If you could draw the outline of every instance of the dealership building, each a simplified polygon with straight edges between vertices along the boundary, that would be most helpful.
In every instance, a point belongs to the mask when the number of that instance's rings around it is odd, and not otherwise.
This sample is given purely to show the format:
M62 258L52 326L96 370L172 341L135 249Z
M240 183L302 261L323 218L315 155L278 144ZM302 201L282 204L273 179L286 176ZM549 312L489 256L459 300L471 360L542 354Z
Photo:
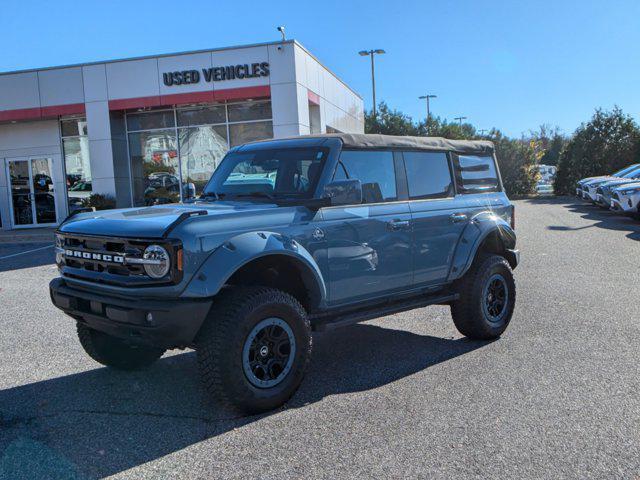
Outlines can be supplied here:
M186 200L199 194L214 169L229 148L253 140L330 132L362 133L364 129L363 99L324 66L300 44L292 40L287 41L5 73L0 73L0 220L2 229L56 226L74 211L97 203L100 199L92 194L102 194L108 206L114 200L117 207L139 206Z

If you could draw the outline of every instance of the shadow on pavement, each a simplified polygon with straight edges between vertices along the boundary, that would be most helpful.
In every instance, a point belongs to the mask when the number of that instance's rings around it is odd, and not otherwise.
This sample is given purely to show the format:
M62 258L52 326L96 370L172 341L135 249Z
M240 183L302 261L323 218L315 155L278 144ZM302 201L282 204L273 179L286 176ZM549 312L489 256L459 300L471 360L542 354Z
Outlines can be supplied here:
M163 358L145 371L125 373L101 368L0 391L0 478L99 478L115 474L180 450L206 439L263 419L282 410L259 416L241 418L206 399L199 385L195 353L188 352ZM301 388L285 408L301 408L331 395L377 388L484 346L488 342L476 342L465 339L451 340L362 324L314 336L315 348L308 374Z
M55 261L54 249L51 243L32 244L26 243L22 244L16 243L17 244L0 243L0 272L4 272L53 264Z
M525 200L527 203L536 204L554 204L563 205L572 212L580 214L583 219L590 220L594 222L593 224L579 227L572 227L564 225L551 225L547 227L548 230L557 231L577 231L592 228L600 228L619 231L628 232L627 237L633 240L640 241L640 222L622 214L617 212L610 211L572 197L545 197Z

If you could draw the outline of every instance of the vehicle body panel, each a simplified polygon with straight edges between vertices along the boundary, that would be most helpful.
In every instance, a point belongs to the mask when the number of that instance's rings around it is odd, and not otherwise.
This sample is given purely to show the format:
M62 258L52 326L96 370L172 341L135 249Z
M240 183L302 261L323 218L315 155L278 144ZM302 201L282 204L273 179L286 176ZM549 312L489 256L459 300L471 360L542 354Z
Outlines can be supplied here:
M327 248L330 285L330 305L338 305L350 301L360 301L406 289L411 287L413 275L411 246L412 242L410 225L411 217L408 202L401 202L326 208L322 209L323 222L318 225L324 232Z

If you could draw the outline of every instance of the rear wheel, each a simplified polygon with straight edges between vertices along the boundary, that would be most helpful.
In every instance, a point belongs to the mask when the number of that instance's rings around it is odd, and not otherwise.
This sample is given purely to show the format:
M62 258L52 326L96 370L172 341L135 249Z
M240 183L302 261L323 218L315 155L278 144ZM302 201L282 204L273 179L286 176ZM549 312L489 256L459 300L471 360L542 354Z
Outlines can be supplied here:
M311 354L311 342L310 325L304 309L295 298L284 292L272 288L256 287L246 288L228 288L220 293L196 341L199 368L205 388L210 395L229 407L244 413L252 414L267 411L282 405L295 393L303 378Z
M491 339L499 337L506 329L512 317L515 305L516 289L511 268L506 259L498 255L478 257L458 286L458 291L460 298L451 305L451 312L454 323L459 332L470 338L477 339Z
M164 353L166 349L134 345L129 344L123 340L98 331L78 322L77 325L77 331L80 342L86 353L96 361L106 366L122 370L133 370L150 365L160 358Z

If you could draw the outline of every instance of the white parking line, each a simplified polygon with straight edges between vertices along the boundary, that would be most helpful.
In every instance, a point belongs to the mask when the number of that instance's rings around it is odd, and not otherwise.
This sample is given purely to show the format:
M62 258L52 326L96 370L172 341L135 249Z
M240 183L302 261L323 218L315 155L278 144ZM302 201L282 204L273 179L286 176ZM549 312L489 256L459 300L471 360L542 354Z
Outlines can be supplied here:
M50 248L51 248L55 245L47 245L47 246L34 249L18 253L0 257L0 260L2 260L14 257L21 255L30 253Z

